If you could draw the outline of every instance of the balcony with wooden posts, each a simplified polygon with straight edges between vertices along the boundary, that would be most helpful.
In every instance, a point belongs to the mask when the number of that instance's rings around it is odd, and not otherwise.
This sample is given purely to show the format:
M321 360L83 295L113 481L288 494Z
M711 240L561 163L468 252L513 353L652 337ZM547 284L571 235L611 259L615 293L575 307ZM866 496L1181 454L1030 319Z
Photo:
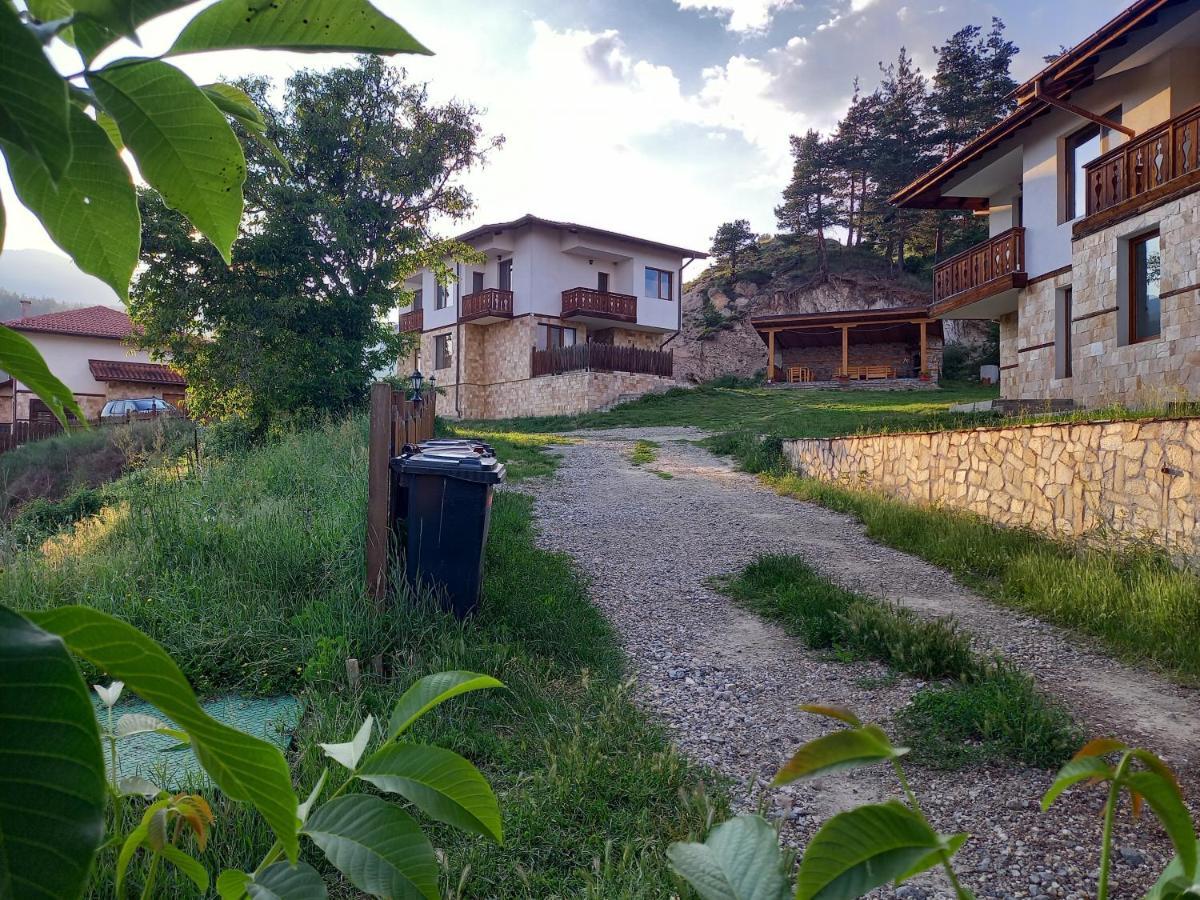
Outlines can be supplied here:
M1200 106L1197 106L1126 142L1084 166L1087 191L1085 216L1074 225L1073 232L1076 239L1146 211L1200 187Z
M462 296L460 302L460 321L484 324L513 318L513 291L499 288L485 288L485 289Z
M1017 293L1028 281L1025 265L1024 228L1015 227L937 264L934 270L934 293L930 313L935 318L971 318L986 319L1017 311Z
M574 318L586 322L590 320L600 320L597 324L612 322L637 323L638 303L636 296L582 287L575 287L562 292L562 306L561 315L563 319Z
M423 331L423 309L416 309L400 314L398 325L398 331L402 333L411 332L419 332Z
M580 343L575 345L531 351L531 377L566 374L575 371L642 374L671 379L673 372L673 352L599 343Z

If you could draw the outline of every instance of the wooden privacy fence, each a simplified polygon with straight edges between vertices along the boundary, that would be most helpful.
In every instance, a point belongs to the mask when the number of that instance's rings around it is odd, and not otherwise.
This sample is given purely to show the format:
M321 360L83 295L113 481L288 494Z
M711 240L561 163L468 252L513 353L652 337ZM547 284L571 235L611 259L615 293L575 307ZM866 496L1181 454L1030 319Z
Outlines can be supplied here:
M673 374L673 351L648 350L634 347L595 343L587 343L570 346L531 351L531 377L561 374L574 371L621 372L669 377Z
M0 432L0 453L7 452L27 443L35 442L56 436L63 432L63 428L56 420L40 421L20 420L7 426L8 431Z
M409 401L406 391L395 390L387 383L377 383L372 386L370 397L370 421L368 451L368 480L366 557L368 590L377 603L382 603L386 596L389 582L388 571L392 549L389 544L392 515L392 481L389 464L406 444L433 439L436 410L436 394L430 389L420 402Z

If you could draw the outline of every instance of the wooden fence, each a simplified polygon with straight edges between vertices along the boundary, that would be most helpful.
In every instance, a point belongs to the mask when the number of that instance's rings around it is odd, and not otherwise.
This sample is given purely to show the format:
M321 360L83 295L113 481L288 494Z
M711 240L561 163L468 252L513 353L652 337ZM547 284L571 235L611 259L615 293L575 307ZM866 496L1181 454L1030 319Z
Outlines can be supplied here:
M603 372L622 372L669 377L673 374L673 351L648 350L634 347L595 343L587 343L543 350L534 349L531 353L531 377L562 374L567 372L585 370Z
M386 599L389 584L388 569L393 550L390 543L392 512L392 479L389 464L405 445L433 439L436 404L436 394L429 390L422 401L415 403L407 399L407 392L396 390L386 382L372 385L370 400L370 422L368 454L367 544L366 549L368 590L378 605Z
M56 420L39 421L20 420L7 426L7 431L0 433L0 453L7 452L25 444L50 438L63 433L63 428Z

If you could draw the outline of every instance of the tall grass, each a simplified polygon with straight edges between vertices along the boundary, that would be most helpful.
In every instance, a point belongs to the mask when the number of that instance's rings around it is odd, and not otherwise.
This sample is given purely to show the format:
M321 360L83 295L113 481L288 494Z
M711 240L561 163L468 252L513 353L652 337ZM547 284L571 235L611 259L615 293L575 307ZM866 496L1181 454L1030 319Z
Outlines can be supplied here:
M413 740L438 742L470 757L498 789L507 839L503 849L439 826L430 831L436 846L444 852L443 893L495 897L662 897L678 889L664 862L669 841L698 838L726 806L721 789L706 793L703 774L674 752L663 734L631 703L618 642L567 557L538 550L534 542L530 500L508 490L495 496L481 611L462 624L405 595L379 612L364 595L365 422L354 419L280 437L268 446L189 468L143 470L113 486L117 501L100 514L20 558L0 576L5 602L23 609L83 602L121 616L162 642L204 694L297 692L306 706L291 759L300 790L312 785L325 762L316 743L346 740L368 713L383 717L404 687L433 670L468 669L495 674L507 688L456 700L420 722ZM256 862L271 839L252 814L217 797L214 839L201 858L210 871ZM383 659L382 675L367 674L356 691L345 680L345 658ZM115 851L101 857L94 895L105 896ZM162 886L162 896L194 897L190 886L174 876ZM334 896L349 896L349 889L328 872Z

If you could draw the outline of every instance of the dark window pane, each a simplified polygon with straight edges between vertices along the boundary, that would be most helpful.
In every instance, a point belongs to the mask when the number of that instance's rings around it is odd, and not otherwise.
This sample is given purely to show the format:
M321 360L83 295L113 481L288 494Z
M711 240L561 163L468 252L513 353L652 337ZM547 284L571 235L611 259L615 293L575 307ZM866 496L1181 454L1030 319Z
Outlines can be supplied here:
M1160 238L1157 234L1137 241L1133 246L1134 339L1139 340L1157 336L1161 331L1160 289L1161 267Z
M645 271L645 284L644 295L648 297L656 297L658 294L658 270L647 267Z

